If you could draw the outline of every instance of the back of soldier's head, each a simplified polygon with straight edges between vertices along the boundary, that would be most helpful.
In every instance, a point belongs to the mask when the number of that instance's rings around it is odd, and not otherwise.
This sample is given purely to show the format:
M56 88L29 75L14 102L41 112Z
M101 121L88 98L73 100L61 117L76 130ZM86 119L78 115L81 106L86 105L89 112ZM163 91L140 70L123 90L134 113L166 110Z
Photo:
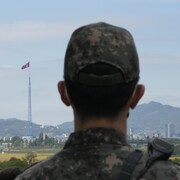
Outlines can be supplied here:
M64 76L67 87L68 94L75 108L80 115L85 117L92 116L110 116L108 117L116 116L130 98L132 94L139 77L139 66L138 57L133 39L130 33L125 29L104 23L96 23L81 27L73 32L66 51L64 67Z

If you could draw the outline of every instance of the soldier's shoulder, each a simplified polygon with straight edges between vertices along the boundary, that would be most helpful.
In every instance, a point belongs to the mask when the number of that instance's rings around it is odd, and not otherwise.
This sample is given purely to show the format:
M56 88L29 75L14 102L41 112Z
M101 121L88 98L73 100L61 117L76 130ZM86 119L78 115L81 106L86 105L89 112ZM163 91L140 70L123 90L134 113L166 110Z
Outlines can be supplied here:
M39 175L41 170L41 165L42 167L41 163L42 162L38 163L35 165L28 168L23 172L17 176L15 180L19 180L32 179L33 180L33 177L36 177L36 175Z
M169 160L166 160L162 161L157 161L152 165L144 176L143 179L154 180L158 179L169 180L179 180L180 178L180 166L177 164L176 164Z
M146 165L149 159L148 153L146 152L144 152L142 157L136 166L136 167L133 173L132 178L134 180L141 175L142 175L140 179L141 180L180 180L180 165L176 164L170 160L158 160L154 161L154 162L146 171ZM145 173L142 172L145 171Z
M50 167L54 166L55 163L54 158L57 156L55 155L50 158L35 164L35 165L32 166L26 169L25 170L25 171L20 174L15 180L35 180L39 178L39 177L43 177L44 179L44 172L43 172L45 167Z

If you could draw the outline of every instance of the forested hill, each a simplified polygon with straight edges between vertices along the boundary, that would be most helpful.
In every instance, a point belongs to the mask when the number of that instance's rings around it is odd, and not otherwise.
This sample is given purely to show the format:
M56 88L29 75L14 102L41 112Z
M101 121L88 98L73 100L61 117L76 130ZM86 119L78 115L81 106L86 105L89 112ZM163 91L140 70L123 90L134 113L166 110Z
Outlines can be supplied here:
M132 111L130 112L130 116L128 121L128 125L129 129L131 127L133 128L135 133L139 132L152 133L154 132L155 133L159 132L163 134L164 134L165 130L165 124L171 123L175 125L176 132L179 133L180 133L180 108L171 106L169 105L163 105L159 103L155 102L151 102L147 104L142 104L138 106Z
M27 128L28 123L27 122L26 120L21 120L14 118L10 118L12 119L0 119L0 127L1 127L0 131L0 135L1 137L8 136L26 136L28 131ZM47 125L43 126L38 124L33 123L32 126L33 131L33 135L35 136L42 132L47 134L50 136L62 135L64 133L69 133L73 131L73 122L67 122L56 126Z
M147 104L142 104L138 106L132 111L130 111L130 115L128 121L128 128L133 128L135 134L136 133L148 133L146 134L159 133L164 134L165 130L165 124L169 123L173 123L175 125L177 134L178 133L180 133L180 108L175 107L168 105L163 105L159 103L155 102L151 102ZM20 120L13 118L11 119L0 119L0 136L22 136L26 135L27 121ZM47 133L52 136L64 134L62 133L69 133L73 131L73 123L72 121L70 122L66 122L56 126L43 126L33 123L33 135L37 135L41 132Z

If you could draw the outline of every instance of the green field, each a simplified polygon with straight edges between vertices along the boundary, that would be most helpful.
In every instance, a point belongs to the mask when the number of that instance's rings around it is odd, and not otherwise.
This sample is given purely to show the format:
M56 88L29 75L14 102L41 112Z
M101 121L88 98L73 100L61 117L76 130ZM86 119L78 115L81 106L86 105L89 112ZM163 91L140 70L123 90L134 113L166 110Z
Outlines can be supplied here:
M21 158L25 157L26 153L6 153L4 154L0 154L0 160L1 162L6 161L8 161L10 158L15 157L19 159L23 159ZM36 153L37 157L35 158L39 161L45 159L48 157L52 156L54 153Z
M170 160L174 161L178 163L180 163L180 156L173 156L169 158L171 159Z
M25 156L29 151L25 151L27 152L5 152L0 154L0 162L7 161L11 159L13 157L20 159L23 159ZM55 154L57 152L55 151L50 151L46 150L42 151L43 150L39 151L30 151L36 154L36 156L37 154L36 159L39 161L43 160Z
M20 159L23 159L29 151L24 151L26 152L5 152L3 155L1 152L0 157L0 162L8 161L9 160L13 157ZM34 151L30 151L36 154L37 155L36 157L37 161L40 161L45 159L55 154L56 152L57 154L57 151L49 150L32 150ZM172 156L170 159L173 161L179 161L180 163L180 156Z

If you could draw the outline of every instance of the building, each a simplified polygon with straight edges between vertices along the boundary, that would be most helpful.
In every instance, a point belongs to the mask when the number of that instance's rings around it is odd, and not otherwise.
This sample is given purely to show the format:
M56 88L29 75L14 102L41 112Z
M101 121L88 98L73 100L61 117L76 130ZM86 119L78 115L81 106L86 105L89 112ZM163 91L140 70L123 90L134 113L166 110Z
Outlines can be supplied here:
M132 140L133 140L133 134L134 136L133 132L133 128L130 128L129 133L129 139Z
M165 136L166 138L170 138L174 137L175 133L175 125L171 123L169 123L165 125Z

